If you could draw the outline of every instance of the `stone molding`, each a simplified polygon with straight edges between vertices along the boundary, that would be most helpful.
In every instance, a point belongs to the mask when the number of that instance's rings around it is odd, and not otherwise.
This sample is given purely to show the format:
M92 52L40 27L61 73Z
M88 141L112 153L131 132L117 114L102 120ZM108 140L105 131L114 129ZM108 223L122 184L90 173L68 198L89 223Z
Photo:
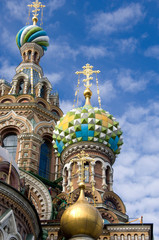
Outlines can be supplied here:
M39 234L41 230L39 220L37 214L32 205L26 198L15 189L6 184L1 182L0 187L0 196L5 198L6 202L7 200L7 205L9 204L13 211L14 212L16 208L18 209L18 213L17 214L20 214L20 219L21 217L22 213L23 214L27 222L27 228L29 228L31 232L32 232L36 239L38 239ZM16 216L16 214L14 215Z
M20 176L25 178L25 182L27 186L28 184L32 193L33 192L36 196L36 199L33 200L37 203L36 204L37 211L41 220L50 220L52 213L52 200L49 192L45 185L38 179L30 174L25 172L22 170L20 170ZM41 213L39 213L39 208L41 209ZM43 214L42 215L42 216L39 215Z
M61 157L62 162L66 162L68 159L68 158L72 157L73 154L76 154L83 150L86 151L91 151L92 155L95 154L99 153L104 156L102 157L105 158L105 156L109 159L111 164L113 164L115 160L115 156L111 149L104 145L100 143L96 142L90 142L86 141L88 142L81 142L75 143L69 146L62 152Z

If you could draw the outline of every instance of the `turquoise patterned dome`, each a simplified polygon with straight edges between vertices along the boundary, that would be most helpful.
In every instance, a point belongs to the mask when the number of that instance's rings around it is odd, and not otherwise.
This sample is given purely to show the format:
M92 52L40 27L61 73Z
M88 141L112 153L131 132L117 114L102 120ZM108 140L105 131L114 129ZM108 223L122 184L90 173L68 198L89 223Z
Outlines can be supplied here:
M77 108L70 111L60 119L55 127L53 134L53 139L54 147L59 156L66 147L74 143L85 141L94 142L98 142L103 144L111 148L115 155L120 153L120 147L123 143L121 135L122 135L121 129L118 123L114 117L104 110L96 107L93 107L89 105L85 105L84 107Z
M22 28L18 33L16 37L16 41L17 45L19 48L25 44L25 43L30 42L35 43L39 45L46 51L48 46L49 46L49 38L46 33L42 28L37 26L38 25L30 25Z

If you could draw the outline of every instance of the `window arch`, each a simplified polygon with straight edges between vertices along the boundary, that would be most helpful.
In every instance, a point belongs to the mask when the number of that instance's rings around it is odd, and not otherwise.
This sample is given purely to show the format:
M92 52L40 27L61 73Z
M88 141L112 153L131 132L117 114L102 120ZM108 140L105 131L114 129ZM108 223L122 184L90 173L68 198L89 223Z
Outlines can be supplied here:
M85 168L84 172L85 178L85 183L89 183L89 164L87 161L84 165L84 170Z
M118 237L116 233L114 236L114 240L118 240Z
M39 171L39 175L45 178L49 179L50 167L51 160L52 156L52 145L50 141L46 139L41 146L40 150L40 154Z
M30 49L28 52L28 60L31 60L31 53L32 53Z
M124 235L122 234L121 233L120 240L124 240Z
M134 240L138 240L138 235L136 233L134 236Z
M131 240L131 235L129 234L128 233L127 238L129 240Z
M141 240L145 240L145 235L143 233L141 236Z
M17 148L17 135L14 133L9 134L5 135L3 139L2 146L3 147L8 150L8 151L14 160L15 160Z
M24 80L22 78L19 82L19 94L23 94L24 82Z
M54 240L54 234L51 234L50 236L50 240Z

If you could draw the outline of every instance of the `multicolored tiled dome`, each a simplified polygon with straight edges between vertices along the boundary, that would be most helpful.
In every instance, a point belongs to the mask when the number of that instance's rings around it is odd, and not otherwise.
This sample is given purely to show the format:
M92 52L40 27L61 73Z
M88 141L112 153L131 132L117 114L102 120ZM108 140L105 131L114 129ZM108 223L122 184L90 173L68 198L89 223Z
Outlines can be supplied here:
M37 26L38 25L30 25L22 28L18 33L16 37L16 41L17 45L19 48L25 44L27 42L31 42L35 43L39 45L46 51L48 46L49 46L49 38L46 33L42 28Z
M120 147L123 143L121 135L122 135L121 129L118 123L114 117L104 110L100 109L96 107L92 107L91 105L86 105L83 107L77 108L70 111L60 119L55 127L53 134L53 139L54 147L59 156L66 147L74 143L79 142L86 141L104 143L102 144L106 145L111 148L115 155L120 153Z

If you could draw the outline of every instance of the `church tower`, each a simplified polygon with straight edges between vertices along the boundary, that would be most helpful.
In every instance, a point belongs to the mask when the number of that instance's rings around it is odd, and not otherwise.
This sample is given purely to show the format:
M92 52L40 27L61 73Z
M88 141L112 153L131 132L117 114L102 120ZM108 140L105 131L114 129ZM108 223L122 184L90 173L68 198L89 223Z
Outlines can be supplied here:
M28 6L33 8L33 19L32 17L33 24L23 27L18 33L16 37L16 42L21 54L22 61L16 69L16 73L12 80L12 84L8 84L5 80L1 80L0 85L0 124L1 146L7 149L16 161L19 168L26 170L52 181L58 176L54 174L55 170L55 164L58 164L58 160L55 157L54 151L52 148L52 134L55 124L63 114L59 106L59 100L58 93L52 90L51 82L45 77L42 69L39 63L41 58L49 45L49 38L44 30L37 25L38 19L38 11L45 6L38 1L35 2Z
M78 184L80 180L80 174L81 168L84 168L85 176L85 183L86 187L85 191L85 195L90 203L94 203L100 211L103 218L106 223L128 222L128 218L125 207L121 199L113 190L113 170L112 166L116 160L116 155L120 153L120 147L123 143L122 136L122 132L119 124L113 116L101 108L96 107L92 107L90 101L92 93L90 89L91 85L90 80L94 79L91 75L99 73L99 71L94 71L92 66L86 64L81 72L77 72L77 74L82 74L86 77L83 81L86 88L84 92L85 100L85 106L73 109L61 118L55 127L53 138L55 143L54 148L57 150L63 164L63 192L64 192L70 195L73 202L77 200L79 193ZM81 165L80 159L85 158L84 165Z

